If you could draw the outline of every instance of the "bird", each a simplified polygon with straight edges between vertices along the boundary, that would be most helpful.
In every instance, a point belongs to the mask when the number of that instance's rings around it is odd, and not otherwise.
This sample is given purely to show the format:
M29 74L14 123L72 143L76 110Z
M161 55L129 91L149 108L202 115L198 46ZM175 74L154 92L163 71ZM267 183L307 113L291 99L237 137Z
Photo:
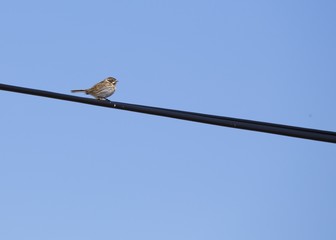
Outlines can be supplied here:
M118 81L118 80L113 77L107 77L102 81L96 84L90 88L86 89L75 90L71 90L72 93L80 92L84 92L87 94L91 95L97 99L98 100L105 100L109 101L107 98L111 96L115 91L116 89L116 85Z

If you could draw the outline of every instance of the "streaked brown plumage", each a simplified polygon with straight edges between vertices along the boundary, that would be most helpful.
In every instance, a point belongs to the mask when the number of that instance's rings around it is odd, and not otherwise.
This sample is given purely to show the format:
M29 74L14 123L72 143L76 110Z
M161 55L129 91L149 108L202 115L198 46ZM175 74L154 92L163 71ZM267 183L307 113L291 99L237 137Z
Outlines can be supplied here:
M70 91L74 93L79 92L84 92L87 94L94 96L96 99L101 100L107 100L107 97L111 96L115 91L116 89L116 85L118 81L114 78L113 77L109 77L96 84L92 87L88 89L80 90L72 90Z

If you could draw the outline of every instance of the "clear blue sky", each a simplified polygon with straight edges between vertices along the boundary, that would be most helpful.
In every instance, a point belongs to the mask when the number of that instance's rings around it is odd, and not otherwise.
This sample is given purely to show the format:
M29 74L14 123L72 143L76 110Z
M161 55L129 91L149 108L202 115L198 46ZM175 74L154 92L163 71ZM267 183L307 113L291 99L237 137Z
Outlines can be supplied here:
M247 240L299 240L336 240L336 145L332 144L214 126L1 91L0 180L0 239L13 240L87 240L92 239L187 240L216 239ZM0 82L10 84L70 94L71 89L90 87L108 76L114 76L119 80L117 92L109 99L116 101L199 112L327 130L336 131L335 97L336 79L336 2L331 0L225 1L177 1L132 0L128 1L1 1L0 6Z

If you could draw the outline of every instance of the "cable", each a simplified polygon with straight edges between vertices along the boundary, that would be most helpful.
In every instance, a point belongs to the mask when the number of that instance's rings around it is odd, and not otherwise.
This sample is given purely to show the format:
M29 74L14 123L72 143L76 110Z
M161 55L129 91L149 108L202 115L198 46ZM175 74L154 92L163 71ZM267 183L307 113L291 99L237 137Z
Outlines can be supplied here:
M234 128L249 130L286 136L307 139L325 142L336 143L336 132L327 131L307 128L263 122L213 115L198 113L169 109L146 106L126 103L111 101L102 101L94 99L81 97L34 89L2 84L0 84L0 90L8 91L38 96L87 104L118 109L166 117L209 124Z

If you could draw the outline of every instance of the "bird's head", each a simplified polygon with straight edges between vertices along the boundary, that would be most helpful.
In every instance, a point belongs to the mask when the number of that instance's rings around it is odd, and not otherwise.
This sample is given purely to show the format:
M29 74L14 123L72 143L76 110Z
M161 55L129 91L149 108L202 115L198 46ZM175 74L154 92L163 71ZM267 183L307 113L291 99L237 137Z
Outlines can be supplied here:
M115 84L119 81L113 77L109 77L107 78L106 79L106 80L115 85L117 85Z

